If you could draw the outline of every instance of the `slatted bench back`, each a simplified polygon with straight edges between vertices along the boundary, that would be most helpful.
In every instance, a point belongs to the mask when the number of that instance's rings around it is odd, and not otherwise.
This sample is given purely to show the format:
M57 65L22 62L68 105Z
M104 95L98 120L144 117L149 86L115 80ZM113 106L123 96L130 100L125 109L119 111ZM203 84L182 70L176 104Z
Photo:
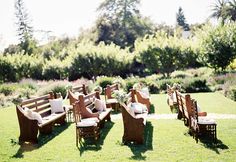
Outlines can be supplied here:
M50 102L49 104L49 99L53 99L54 97L52 92L49 93L49 94L35 98L30 99L26 100L25 100L19 105L22 107L26 107L32 110L33 111L37 112L43 117L51 113Z
M105 89L105 98L108 99L112 99L113 98L112 95L113 91L118 90L119 90L118 85L119 84L114 84L112 85L108 85Z
M86 84L81 84L83 85L80 85L72 87L72 91L73 93L78 92L82 94L88 95L86 94L88 94L87 90L88 92L88 86L84 85Z

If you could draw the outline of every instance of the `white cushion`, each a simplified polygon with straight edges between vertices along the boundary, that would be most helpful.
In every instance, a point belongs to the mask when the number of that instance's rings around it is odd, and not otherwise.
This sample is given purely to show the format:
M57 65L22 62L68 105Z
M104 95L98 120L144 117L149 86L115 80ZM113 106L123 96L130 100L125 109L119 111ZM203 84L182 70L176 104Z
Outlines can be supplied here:
M43 122L42 118L40 114L36 112L33 112L32 115L33 119L37 120L39 124L42 124Z
M213 119L205 117L198 117L198 124L216 124L216 121Z
M33 111L30 109L26 107L24 107L24 113L29 119L33 119L33 114L32 116Z
M105 102L96 98L95 97L94 106L95 104L95 109L98 111L105 111L106 110L106 106Z
M144 105L140 103L136 102L132 103L131 104L131 109L133 109L134 113L140 113L147 112L147 107Z
M143 88L142 88L140 92L140 94L141 94L143 98L150 98L150 96L149 91L147 87Z
M28 118L33 120L37 120L39 124L43 123L43 122L42 118L40 114L36 112L34 112L30 109L26 107L25 106L24 111L26 113L24 113Z
M84 127L97 126L97 123L95 121L91 120L86 120L88 121L84 121L78 122L76 126L79 127Z
M57 98L59 99L55 99L49 100L51 108L51 113L57 113L64 112L63 106L63 102L62 98Z
M98 123L99 121L99 119L95 117L90 117L92 118L87 118L81 119L81 122L92 121L94 121Z

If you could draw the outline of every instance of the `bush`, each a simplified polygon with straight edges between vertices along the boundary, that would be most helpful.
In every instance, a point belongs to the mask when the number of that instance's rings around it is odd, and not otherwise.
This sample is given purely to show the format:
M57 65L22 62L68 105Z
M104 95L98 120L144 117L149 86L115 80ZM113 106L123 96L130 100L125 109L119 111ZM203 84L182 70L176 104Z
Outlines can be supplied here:
M202 92L209 92L211 91L209 87L207 85L206 79L198 78L188 78L190 79L186 79L183 81L182 88L186 93Z
M108 76L124 76L128 75L130 64L131 66L132 55L128 55L130 54L124 50L120 49L118 46L112 45L107 46L103 44L98 44L100 45L96 46L90 43L80 43L82 44L78 44L78 46L73 56L70 68L70 79L76 79L82 77L82 76L91 79L91 78L103 75Z
M226 93L226 97L227 97L233 100L234 101L236 101L236 86L232 86L234 87L230 87L228 91Z
M46 80L55 79L64 79L68 77L66 64L63 62L59 60L53 59L51 60L46 62L46 63L43 69L43 75Z
M16 87L12 84L3 84L1 85L0 86L0 93L4 94L6 96L12 95L16 89Z
M101 88L102 86L102 89L106 88L107 85L112 85L114 78L110 77L102 76L103 77L98 77L96 81L96 84L100 86Z
M7 58L0 55L0 83L1 81L3 82L7 82L14 81L12 82L16 81L16 74L14 66L14 64L12 64L10 59Z

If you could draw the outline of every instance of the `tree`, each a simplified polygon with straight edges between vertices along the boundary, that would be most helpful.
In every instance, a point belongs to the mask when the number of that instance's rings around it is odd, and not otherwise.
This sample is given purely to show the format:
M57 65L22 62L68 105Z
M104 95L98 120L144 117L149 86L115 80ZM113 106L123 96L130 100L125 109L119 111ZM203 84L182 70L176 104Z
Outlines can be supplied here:
M219 19L223 25L228 21L230 22L231 21L236 21L236 1L234 0L230 1L222 0L217 0L213 5L212 10L213 12L211 16L213 18Z
M178 12L176 14L176 20L178 25L182 27L184 31L189 31L190 29L188 24L186 23L186 19L184 15L183 9L180 7L179 6Z
M140 0L104 0L104 2L99 6L98 11L100 12L100 16L98 20L97 19L96 29L97 37L96 43L98 43L102 41L106 43L107 44L114 43L117 45L121 46L123 48L129 46L133 47L135 41L138 37L142 37L146 34L150 34L152 30L152 26L153 26L149 18L143 18L140 14L139 10L138 9L138 5L140 4Z
M16 0L15 3L15 12L16 18L17 32L20 42L20 46L26 55L27 54L31 54L33 53L35 48L36 48L36 42L33 38L33 29L31 25L30 27L30 21L29 16L25 7L24 4L23 0Z
M221 26L221 25L216 28L215 29L211 27L205 28L203 29L203 33L207 33L208 34L203 34L200 38L202 41L201 47L201 51L202 61L207 65L215 69L215 71L219 70L224 71L227 67L236 57L236 43L235 45L236 39L236 23L230 23L232 24L228 24Z
M229 7L228 11L230 15L230 20L235 21L236 21L236 0L231 0L233 1L229 1Z

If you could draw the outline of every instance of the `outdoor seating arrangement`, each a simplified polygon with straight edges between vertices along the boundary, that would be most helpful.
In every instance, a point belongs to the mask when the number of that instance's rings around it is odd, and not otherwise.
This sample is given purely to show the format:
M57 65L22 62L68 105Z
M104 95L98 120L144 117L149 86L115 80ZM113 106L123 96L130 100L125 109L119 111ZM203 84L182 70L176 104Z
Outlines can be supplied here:
M49 94L31 99L23 100L20 104L16 106L16 108L18 119L20 130L19 142L21 143L25 142L38 143L37 134L38 136L38 131L41 133L45 134L49 134L52 132L54 124L65 124L66 113L63 107L62 100L62 98L59 98L55 99L54 95L51 91Z
M178 117L182 117L183 121L184 119L184 124L188 127L193 136L196 140L197 143L200 136L206 136L212 138L215 143L217 139L216 131L216 127L217 125L215 121L215 120L208 118L206 112L200 112L200 108L197 104L197 101L191 98L192 97L188 94L182 95L179 91L175 91L177 101L178 111Z

